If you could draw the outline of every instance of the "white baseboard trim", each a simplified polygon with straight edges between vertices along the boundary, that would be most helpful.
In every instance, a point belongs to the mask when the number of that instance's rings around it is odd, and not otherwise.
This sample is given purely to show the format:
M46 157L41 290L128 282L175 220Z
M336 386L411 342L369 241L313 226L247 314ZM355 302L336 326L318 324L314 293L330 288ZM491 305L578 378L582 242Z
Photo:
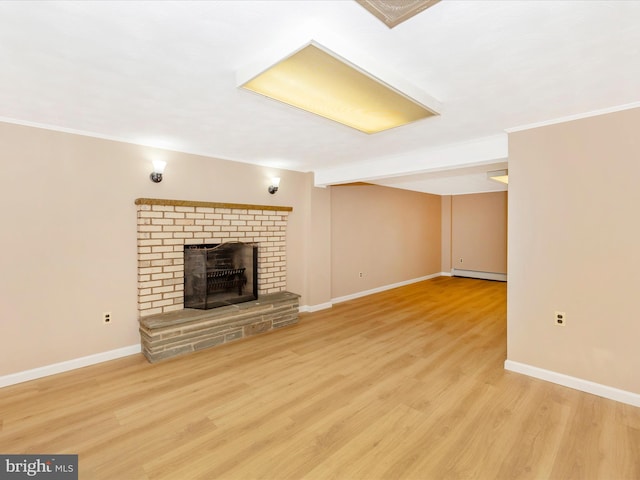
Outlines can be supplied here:
M500 281L507 282L507 274L500 273L484 272L467 270L457 269L454 268L452 271L452 275L457 276L475 278L480 279Z
M434 274L389 285L345 296L335 298L328 302L316 305L304 305L299 307L299 311L302 313L310 313L326 309L332 308L333 304L342 302L353 299L358 298L387 290L438 277L441 276L452 276L452 273L448 272L439 272Z
M141 352L141 345L137 344L109 351L70 360L16 373L3 376L0 377L0 388L56 374L115 359L139 353Z
M547 381L612 400L638 407L640 407L640 394L634 393L563 374L514 361L506 360L504 364L504 369Z
M409 280L400 282L393 284L380 287L344 296L334 298L330 301L334 304L362 297L407 285L427 280L441 276L441 272L433 274Z
M326 302L321 304L315 305L304 305L299 307L299 312L303 313L308 312L310 313L326 309L332 308L333 304L332 302Z

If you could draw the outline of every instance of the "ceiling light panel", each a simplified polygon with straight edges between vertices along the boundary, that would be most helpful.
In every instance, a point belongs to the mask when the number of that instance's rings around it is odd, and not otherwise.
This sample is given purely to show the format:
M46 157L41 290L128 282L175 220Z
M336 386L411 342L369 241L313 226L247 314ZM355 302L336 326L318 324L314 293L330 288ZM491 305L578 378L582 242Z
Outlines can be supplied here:
M369 134L380 132L436 115L437 113L326 50L316 43L311 43L248 81L240 86L244 88L301 109L335 121Z
M386 24L390 29L414 16L439 2L441 0L355 0L376 17Z
M487 172L487 178L504 184L508 184L508 170L499 170L495 171Z

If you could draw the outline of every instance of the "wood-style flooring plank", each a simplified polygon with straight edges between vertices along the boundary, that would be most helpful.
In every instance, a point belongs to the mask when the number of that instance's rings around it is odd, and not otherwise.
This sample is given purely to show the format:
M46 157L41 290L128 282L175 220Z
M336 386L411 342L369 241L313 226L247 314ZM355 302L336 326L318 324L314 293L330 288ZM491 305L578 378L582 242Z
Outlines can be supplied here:
M78 453L81 479L162 480L334 479L338 480L415 479L565 479L640 480L640 409L503 370L506 353L506 283L442 277L338 304L330 309L302 315L299 325L152 365L137 355L0 389L0 453Z

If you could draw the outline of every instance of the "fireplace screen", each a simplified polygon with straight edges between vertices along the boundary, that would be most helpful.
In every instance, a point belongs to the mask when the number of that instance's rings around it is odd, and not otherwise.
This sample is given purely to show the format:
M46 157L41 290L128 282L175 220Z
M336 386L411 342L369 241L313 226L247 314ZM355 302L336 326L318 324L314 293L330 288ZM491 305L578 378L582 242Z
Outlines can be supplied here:
M216 245L185 245L184 250L184 308L208 309L257 299L258 284L257 279L257 253L258 249L257 245L238 242L230 242Z

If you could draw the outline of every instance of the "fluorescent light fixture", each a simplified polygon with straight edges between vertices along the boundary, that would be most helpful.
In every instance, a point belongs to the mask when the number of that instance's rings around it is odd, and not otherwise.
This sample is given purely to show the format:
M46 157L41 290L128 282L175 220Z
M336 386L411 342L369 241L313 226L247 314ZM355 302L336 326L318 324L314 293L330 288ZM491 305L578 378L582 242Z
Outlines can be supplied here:
M487 172L487 178L504 184L508 184L508 170L499 170L495 171Z
M392 2L388 0L355 0L361 5L390 28L392 28L405 21L424 10L438 3L441 0L404 0Z
M376 133L439 114L334 54L315 42L312 42L241 85L243 88L343 124L368 134Z

